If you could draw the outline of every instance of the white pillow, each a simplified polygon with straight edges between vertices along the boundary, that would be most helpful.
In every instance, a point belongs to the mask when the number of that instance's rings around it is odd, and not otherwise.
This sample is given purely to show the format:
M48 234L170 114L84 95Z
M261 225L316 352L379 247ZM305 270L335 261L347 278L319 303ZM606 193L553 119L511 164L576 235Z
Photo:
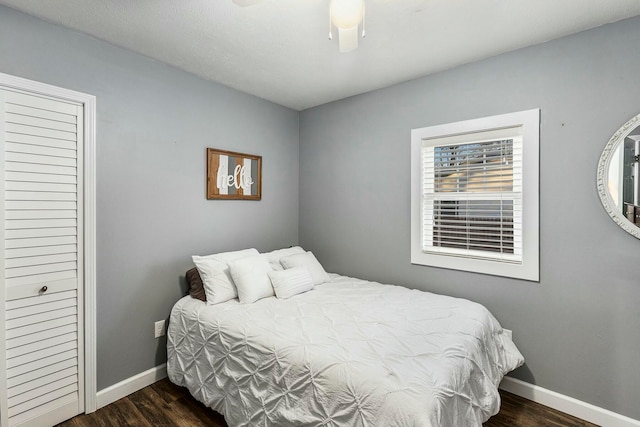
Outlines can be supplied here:
M272 283L277 298L287 298L310 290L314 288L313 280L309 271L306 267L299 267L280 271L273 271L268 273Z
M228 262L245 257L258 255L258 251L252 247L252 249L214 254L205 256L192 256L192 259L202 279L208 306L228 301L237 297L237 290L229 271Z
M281 259L281 263L285 269L289 269L297 267L306 267L309 271L313 280L314 285L318 285L329 281L330 278L322 266L318 261L312 252L306 252L306 253L290 255Z
M256 248L252 248L243 250L224 252L218 253L207 256L203 258L209 258L216 259L222 261L227 261L227 262L236 260L242 258L251 256L260 255Z
M272 271L271 267L266 257L262 255L258 255L237 260L230 263L230 271L237 288L238 296L241 303L252 303L263 298L274 296L274 292L268 272Z
M265 253L264 254L267 258L273 270L279 271L284 270L280 262L281 258L295 254L302 253L306 251L299 246L295 246L288 248L280 249Z

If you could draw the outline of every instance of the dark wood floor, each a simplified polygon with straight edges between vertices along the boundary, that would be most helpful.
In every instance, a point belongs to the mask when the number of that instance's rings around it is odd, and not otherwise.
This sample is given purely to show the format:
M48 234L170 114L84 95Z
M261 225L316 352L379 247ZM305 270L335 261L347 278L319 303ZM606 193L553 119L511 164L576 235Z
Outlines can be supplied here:
M164 379L113 403L91 414L80 415L57 426L58 427L227 427L223 417L219 414L201 404L191 397L186 389L175 385ZM594 425L506 392L501 391L502 401L501 412L484 424L485 427L572 427L585 426L590 427Z

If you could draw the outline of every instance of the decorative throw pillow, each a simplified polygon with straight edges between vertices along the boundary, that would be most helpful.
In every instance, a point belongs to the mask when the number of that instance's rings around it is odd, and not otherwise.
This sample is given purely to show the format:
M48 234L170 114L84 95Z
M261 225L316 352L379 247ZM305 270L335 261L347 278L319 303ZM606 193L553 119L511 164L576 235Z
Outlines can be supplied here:
M279 271L284 270L280 262L281 258L295 254L303 253L306 251L299 246L293 246L293 247L275 250L270 252L264 253L270 263L273 270Z
M267 259L264 255L258 255L237 260L230 263L230 271L237 288L239 301L242 303L252 303L260 299L275 295L268 273L273 270L272 269Z
M281 259L281 263L285 269L289 269L297 267L306 267L310 273L313 280L314 285L318 285L329 281L330 278L322 266L311 251L300 254L295 254Z
M268 273L277 298L287 298L310 290L314 288L313 280L309 271L306 267L298 267L279 271L273 271Z
M238 297L237 291L229 270L229 263L235 260L258 255L258 251L252 247L252 249L214 254L206 256L193 256L192 259L203 281L207 304L210 305L221 303Z
M200 300L206 302L206 296L203 283L197 268L194 267L187 271L185 275L189 290L189 293L192 297Z

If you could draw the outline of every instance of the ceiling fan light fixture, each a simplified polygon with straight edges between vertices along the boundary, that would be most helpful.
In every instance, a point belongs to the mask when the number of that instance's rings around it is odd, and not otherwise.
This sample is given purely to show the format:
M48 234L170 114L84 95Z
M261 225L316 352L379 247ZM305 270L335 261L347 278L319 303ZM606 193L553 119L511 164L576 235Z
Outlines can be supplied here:
M330 19L330 26L329 39L332 40L331 25L335 26L338 30L339 43L340 53L346 53L355 50L358 46L358 26L364 20L365 10L365 0L331 0L329 5Z

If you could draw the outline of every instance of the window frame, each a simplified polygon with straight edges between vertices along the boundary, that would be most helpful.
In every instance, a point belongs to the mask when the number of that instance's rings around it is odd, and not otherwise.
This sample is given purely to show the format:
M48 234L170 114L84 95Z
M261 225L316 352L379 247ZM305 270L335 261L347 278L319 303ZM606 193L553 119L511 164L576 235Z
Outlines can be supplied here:
M523 111L414 129L411 132L411 264L430 266L507 277L539 282L539 143L540 109ZM423 170L422 161L423 141L455 137L470 141L476 140L479 134L508 128L520 128L522 139L522 261L515 263L492 259L460 257L455 254L423 252Z

